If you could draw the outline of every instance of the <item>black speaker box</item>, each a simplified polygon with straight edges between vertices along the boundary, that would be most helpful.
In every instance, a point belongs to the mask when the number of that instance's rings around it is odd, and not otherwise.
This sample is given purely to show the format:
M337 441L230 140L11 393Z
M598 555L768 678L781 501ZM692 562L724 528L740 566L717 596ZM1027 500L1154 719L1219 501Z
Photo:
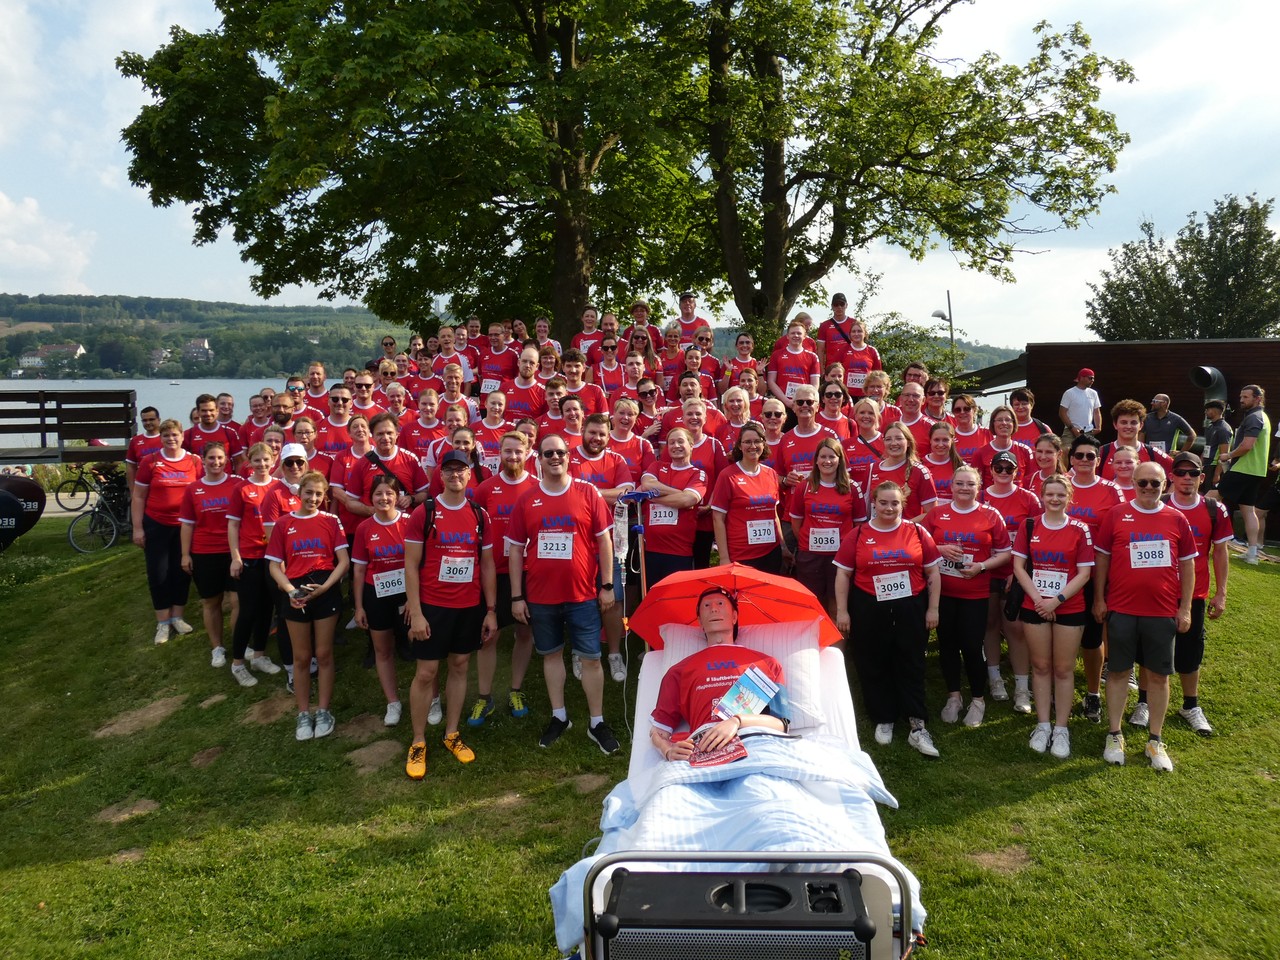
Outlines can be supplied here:
M669 873L633 872L621 867L611 874L607 910L596 918L595 928L602 941L604 960L868 960L885 956L891 948L893 914L888 885L850 868L841 873L798 872L794 873ZM870 914L864 896L864 884L876 907ZM872 914L882 917L879 927Z

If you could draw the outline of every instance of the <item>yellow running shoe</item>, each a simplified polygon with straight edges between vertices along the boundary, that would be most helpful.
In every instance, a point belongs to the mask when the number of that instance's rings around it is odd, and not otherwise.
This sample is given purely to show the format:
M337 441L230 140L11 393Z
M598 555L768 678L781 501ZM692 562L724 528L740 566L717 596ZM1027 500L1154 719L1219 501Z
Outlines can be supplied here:
M424 778L426 773L426 742L417 742L410 746L406 766L406 773L411 779L420 780Z
M459 733L456 732L445 737L443 741L444 747L448 750L462 763L466 764L475 760L475 752L465 744L461 739Z

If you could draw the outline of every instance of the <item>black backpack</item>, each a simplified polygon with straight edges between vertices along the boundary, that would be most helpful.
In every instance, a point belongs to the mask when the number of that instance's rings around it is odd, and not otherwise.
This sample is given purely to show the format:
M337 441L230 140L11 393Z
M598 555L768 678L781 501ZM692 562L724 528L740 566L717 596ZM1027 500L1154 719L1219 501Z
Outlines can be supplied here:
M435 531L436 502L434 497L429 497L423 504L424 509L423 534L423 549L419 564L419 570L424 567L426 556L426 544L429 538ZM475 517L477 529L477 563L481 558L486 521L485 512L471 500L467 498L466 503L471 509Z

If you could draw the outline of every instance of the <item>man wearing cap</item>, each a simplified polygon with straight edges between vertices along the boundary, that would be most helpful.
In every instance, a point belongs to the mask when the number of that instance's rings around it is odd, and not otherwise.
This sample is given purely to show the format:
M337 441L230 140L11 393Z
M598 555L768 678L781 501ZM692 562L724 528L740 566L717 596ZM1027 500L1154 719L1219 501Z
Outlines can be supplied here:
M1101 432L1102 421L1101 404L1099 396L1092 386L1095 379L1094 371L1089 368L1083 368L1078 372L1075 385L1064 392L1060 405L1059 415L1064 427L1063 439L1068 442L1084 432L1090 432L1096 435Z
M1197 433L1186 420L1179 415L1169 410L1170 399L1168 395L1161 393L1155 395L1152 399L1149 412L1145 418L1142 429L1142 439L1156 449L1171 455L1179 451L1190 451L1197 437Z
M686 291L679 296L679 315L674 319L679 323L681 332L680 343L683 348L693 344L697 328L701 326L711 327L711 321L697 314L697 301L694 293Z
M816 352L823 370L833 363L839 362L845 369L845 386L852 398L857 399L863 395L863 388L867 374L882 367L880 355L874 347L866 343L866 328L858 318L846 315L847 299L844 293L836 293L832 299L832 317L820 324L815 335Z
M1205 461L1201 489L1207 496L1217 497L1216 489L1221 470L1220 457L1230 448L1232 428L1225 420L1226 403L1222 400L1213 399L1206 402L1204 406L1205 416L1208 422L1205 435Z
M1219 501L1202 498L1197 491L1202 469L1201 459L1191 452L1180 452L1173 458L1171 492L1165 503L1182 512L1187 519L1196 542L1195 579L1189 629L1176 633L1174 650L1174 669L1179 673L1184 702L1178 713L1199 736L1212 736L1213 729L1198 702L1198 682L1206 641L1205 620L1209 586L1210 556L1212 561L1215 592L1207 607L1208 619L1218 619L1225 610L1229 562L1227 545L1233 537L1233 528L1227 511ZM1134 726L1146 726L1149 718L1147 695L1148 674L1144 666L1139 675L1139 701L1129 721Z
M410 692L412 739L405 772L413 779L422 779L426 771L425 728L441 660L447 660L444 747L463 764L473 762L476 753L461 740L459 728L466 696L470 656L484 645L494 642L498 636L496 570L493 555L494 532L486 512L470 503L466 495L472 467L466 454L451 450L443 456L439 468L444 490L430 503L417 506L407 523L404 544L406 600L410 622L409 637L417 664Z

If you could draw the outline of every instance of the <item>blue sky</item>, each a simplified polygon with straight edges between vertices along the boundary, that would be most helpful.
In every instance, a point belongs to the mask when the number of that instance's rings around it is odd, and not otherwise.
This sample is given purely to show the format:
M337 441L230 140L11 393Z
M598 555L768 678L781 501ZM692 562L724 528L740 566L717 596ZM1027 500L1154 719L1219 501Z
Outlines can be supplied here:
M1017 284L1004 284L959 268L947 250L937 250L917 265L891 249L873 248L862 261L885 277L872 311L897 310L922 323L951 294L957 327L971 338L1008 347L1031 341L1085 339L1086 286L1107 263L1106 250L1136 236L1139 221L1150 217L1167 236L1175 233L1192 210L1204 211L1226 193L1280 196L1280 168L1271 152L1280 141L1280 100L1273 96L1271 35L1280 10L1260 0L1208 5L1201 0L1032 2L979 0L948 17L940 54L970 58L989 48L1007 59L1023 60L1032 49L1031 26L1041 18L1061 27L1080 19L1100 52L1130 61L1138 76L1136 84L1107 90L1104 103L1133 138L1113 179L1119 191L1085 229L1037 238L1035 255L1021 255L1014 264ZM195 249L185 208L153 209L142 190L130 186L119 133L145 101L140 86L117 75L113 60L123 50L150 53L165 41L172 23L197 32L217 24L211 0L0 0L0 292L126 294L253 302L247 266L230 240ZM314 290L292 288L273 303L314 303ZM853 286L835 274L827 289Z

